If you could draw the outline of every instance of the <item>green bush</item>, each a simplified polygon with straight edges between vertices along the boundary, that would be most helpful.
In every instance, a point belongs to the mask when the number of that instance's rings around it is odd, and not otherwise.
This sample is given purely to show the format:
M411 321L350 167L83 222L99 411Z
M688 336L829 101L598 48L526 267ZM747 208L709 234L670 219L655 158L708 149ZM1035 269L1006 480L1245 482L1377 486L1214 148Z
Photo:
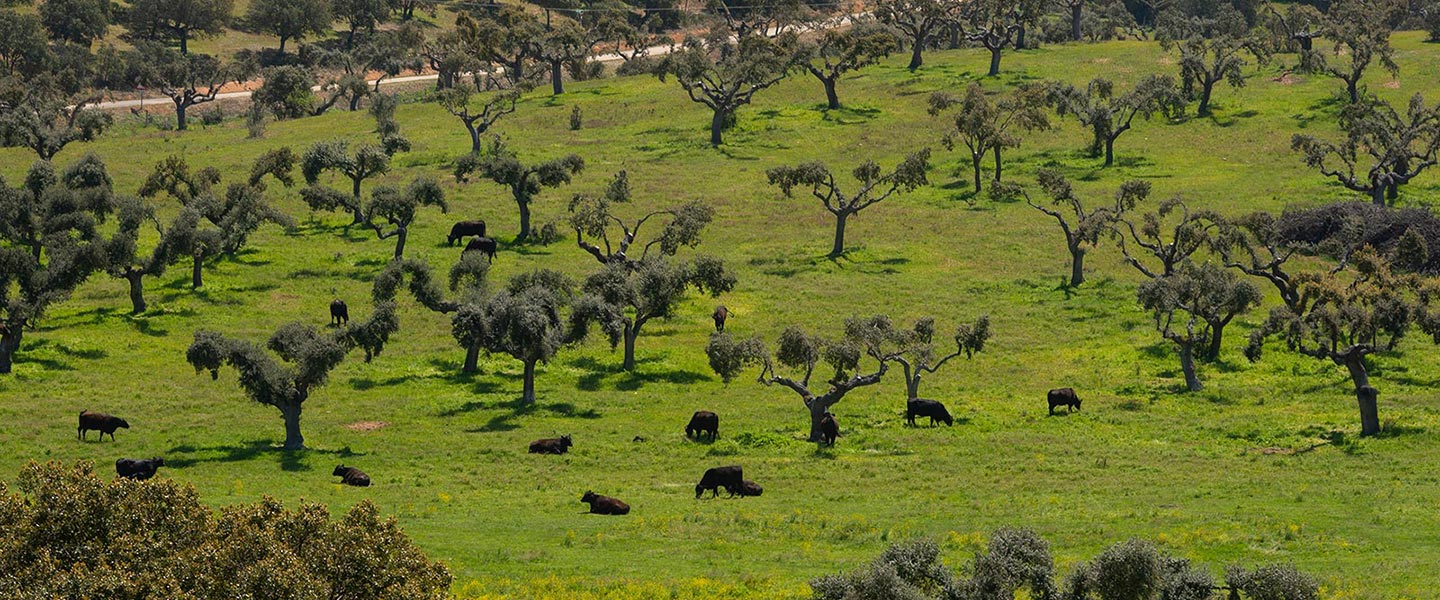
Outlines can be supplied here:
M447 568L428 559L400 530L394 519L382 519L376 506L365 500L335 521L323 505L306 503L291 511L269 497L255 504L228 507L215 512L203 505L193 487L166 480L101 480L87 461L75 465L31 463L21 471L14 494L0 481L0 587L0 598L19 600L67 598L214 600L241 598L395 600L446 599L452 578Z

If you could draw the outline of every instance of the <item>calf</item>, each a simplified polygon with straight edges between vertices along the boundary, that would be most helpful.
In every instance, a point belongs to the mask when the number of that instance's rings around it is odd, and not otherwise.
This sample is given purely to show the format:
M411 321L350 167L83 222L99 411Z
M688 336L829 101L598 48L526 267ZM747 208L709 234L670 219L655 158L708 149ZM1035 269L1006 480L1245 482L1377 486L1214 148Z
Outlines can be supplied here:
M331 325L339 325L348 324L348 307L344 301L337 299L330 302Z
M718 332L723 332L729 315L728 309L723 305L718 305L715 309L712 315L717 333Z
M695 412L686 427L686 437L697 439L702 435L708 433L710 441L714 441L718 435L718 414L708 411L701 410Z
M743 480L739 496L743 497L752 496L756 497L761 496L763 492L763 488L752 480Z
M85 433L89 430L98 430L102 441L105 434L109 434L114 442L114 431L119 428L130 428L129 424L123 419L106 414L82 410L79 414L77 432L79 439L85 440Z
M737 465L709 468L704 474L701 481L695 485L695 496L698 500L706 489L712 491L712 498L718 496L719 487L724 487L731 498L742 491L744 482L742 467Z
M462 255L469 252L478 251L485 255L489 261L493 262L498 250L498 245L495 239L483 237L476 237L469 241L462 252Z
M361 487L368 487L371 483L369 476L358 468L339 465L334 469L332 475L341 477L341 483L352 486Z
M1081 408L1081 401L1071 387L1049 390L1047 397L1050 415L1055 414L1055 409L1060 406L1067 406L1067 413Z
M937 421L942 421L948 426L953 426L953 419L943 404L937 401L922 399L911 399L907 401L906 420L911 427L916 426L915 417L929 417L931 426L935 426Z
M582 495L581 502L590 504L590 513L604 515L623 515L628 514L630 507L622 501L616 498L594 494L592 491L587 491Z
M822 438L822 442L828 446L833 446L839 434L838 424L831 413L826 412L820 423Z
M163 458L156 458L147 459L116 459L116 473L123 478L138 480L147 480L154 476L158 467L164 466Z
M486 235L486 223L482 220L472 220L468 221L461 221L454 224L447 239L447 245L454 246L456 242L470 236L483 237Z
M570 435L565 435L558 438L550 438L533 441L529 446L529 453L536 454L553 454L558 455L567 453L569 448L573 445Z

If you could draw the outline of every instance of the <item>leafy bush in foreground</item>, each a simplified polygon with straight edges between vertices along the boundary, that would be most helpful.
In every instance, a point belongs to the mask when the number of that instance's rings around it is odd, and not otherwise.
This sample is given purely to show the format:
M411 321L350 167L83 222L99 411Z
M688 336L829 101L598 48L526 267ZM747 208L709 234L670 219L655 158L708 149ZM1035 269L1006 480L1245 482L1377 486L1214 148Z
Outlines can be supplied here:
M428 559L400 530L394 518L382 519L376 506L364 500L336 521L322 504L304 504L290 511L273 499L213 511L201 504L194 487L165 480L135 481L124 479L103 482L87 461L72 465L31 463L21 471L14 494L0 481L0 597L17 600L61 598L274 599L322 599L327 598L417 600L446 598L452 578L447 568Z

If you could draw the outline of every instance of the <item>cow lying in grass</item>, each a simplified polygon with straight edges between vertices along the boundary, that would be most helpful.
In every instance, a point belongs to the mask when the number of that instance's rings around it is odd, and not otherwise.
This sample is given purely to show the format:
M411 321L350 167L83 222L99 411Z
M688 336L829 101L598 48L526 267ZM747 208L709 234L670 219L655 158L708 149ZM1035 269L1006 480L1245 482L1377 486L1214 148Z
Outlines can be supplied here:
M116 471L119 476L127 479L144 480L152 478L158 468L164 465L163 458L139 459L127 459L123 458L116 461Z
M558 438L551 438L536 440L529 445L529 453L536 454L553 454L558 455L567 453L569 448L573 445L570 435L565 435Z
M590 504L590 513L604 515L623 515L628 514L630 508L627 504L620 500L612 497L598 495L591 491L586 491L580 501Z
M358 468L340 465L335 468L332 475L342 477L341 483L352 486L361 487L368 487L371 483L369 476Z

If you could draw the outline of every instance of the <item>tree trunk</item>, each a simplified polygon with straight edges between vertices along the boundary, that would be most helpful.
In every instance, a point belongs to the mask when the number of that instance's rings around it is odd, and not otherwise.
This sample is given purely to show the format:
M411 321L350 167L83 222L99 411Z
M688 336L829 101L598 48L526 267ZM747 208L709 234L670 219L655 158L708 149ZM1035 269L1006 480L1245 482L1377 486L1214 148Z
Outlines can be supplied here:
M1075 2L1071 7L1071 28L1072 40L1078 42L1082 41L1083 37L1082 26L1082 15L1083 3L1079 2Z
M192 289L197 289L203 286L203 264L204 256L203 252L197 251L193 254L192 271Z
M991 55L990 67L989 69L988 76L994 77L1000 75L1001 54L1004 46L990 49Z
M1197 392L1202 390L1203 386L1196 373L1193 344L1182 344L1179 349L1179 355L1183 373L1186 380L1187 389L1192 392Z
M178 131L187 131L187 119L186 114L188 106L183 102L175 102L176 110L176 125Z
M481 152L482 147L480 133L479 129L476 127L472 121L464 121L472 143L472 154L477 155L478 156Z
M636 369L635 350L635 346L639 333L639 326L633 324L625 328L624 335L624 350L623 369L627 372L632 372Z
M821 80L824 86L829 110L837 110L842 108L836 89L837 78L832 77L830 78L822 78Z
M285 53L285 47L288 40L287 36L279 36L279 46L278 50L279 54L283 56Z
M305 449L304 442L300 427L300 419L303 405L298 404L288 404L280 408L285 423L286 436L283 448L291 451Z
M348 110L351 112L355 112L359 110L359 104L362 98L361 94L351 92L348 104Z
M1105 142L1105 159L1104 166L1109 167L1113 165L1114 161L1114 154L1113 150L1114 138L1108 138Z
M921 382L922 376L918 369L907 381L907 400L913 400L919 397L918 392Z
M462 368L462 372L467 373L474 373L478 371L478 359L480 352L480 347L477 345L466 348L466 354Z
M1208 81L1202 84L1202 88L1200 100L1197 110L1197 115L1201 117L1210 116L1210 110L1209 106L1213 90L1214 83Z
M821 422L831 406L835 403L822 401L819 397L811 400L809 408L810 414L810 431L808 441L817 443L822 441L823 437L821 429Z
M0 374L8 374L12 372L12 363L14 353L18 351L21 342L23 325L17 325L17 326L5 328L5 333L0 334Z
M925 41L923 38L918 37L914 42L911 60L908 66L909 71L915 71L923 65L923 48Z
M536 361L532 360L524 362L523 390L521 400L522 404L530 405L536 403L535 382L534 384Z
M362 211L363 202L362 197L362 179L358 178L352 178L352 191L353 205L351 206L352 214L352 225L362 223L366 220Z
M972 162L974 186L974 193L979 194L982 190L982 167L983 153L972 153Z
M1218 359L1222 350L1223 334L1225 328L1228 323L1221 321L1211 323L1212 333L1210 343L1205 353L1203 358L1209 361L1213 361Z
M1086 252L1083 248L1073 247L1070 250L1072 261L1072 266L1070 280L1070 287L1077 287L1081 285L1085 282L1084 271L1084 260Z
M713 110L711 129L711 145L718 146L723 143L723 131L727 115L726 111L717 108Z
M520 231L515 241L518 244L522 244L528 241L531 230L530 222L531 218L529 203L528 199L518 199L516 200L520 216Z
M1024 50L1026 47L1027 29L1022 22L1017 28L1015 42L1015 48L1017 51Z
M994 160L994 167L995 165L993 181L999 183L1002 179L1002 165L1001 150L998 144L992 149Z
M837 258L844 254L844 240L846 223L850 215L844 211L836 215L836 225L833 246L829 258Z
M143 281L144 274L143 271L130 270L124 275L129 284L129 293L132 304L132 314L140 314L146 312L147 306L144 296Z
M179 32L180 50L183 55L188 55L188 32L184 30L180 30Z
M1378 416L1378 391L1369 384L1368 372L1364 364L1363 355L1355 354L1346 357L1342 360L1350 375L1354 384L1361 418L1362 431L1361 435L1365 436L1374 435L1380 432L1380 426Z
M1377 182L1373 182L1371 191L1372 203L1378 206L1387 206L1387 201L1385 197L1386 191L1386 186Z
M408 227L402 226L398 228L396 247L395 245L394 258L397 260L403 258L406 242L408 235Z
M564 93L562 64L558 61L552 61L551 66L551 75L552 91L553 95L561 95Z
M1313 39L1309 37L1303 37L1303 36L1298 39L1300 49L1305 52L1310 52L1313 48Z
M1346 80L1347 86L1347 92L1350 99L1350 103L1353 104L1358 103L1359 99L1358 88L1358 77Z

